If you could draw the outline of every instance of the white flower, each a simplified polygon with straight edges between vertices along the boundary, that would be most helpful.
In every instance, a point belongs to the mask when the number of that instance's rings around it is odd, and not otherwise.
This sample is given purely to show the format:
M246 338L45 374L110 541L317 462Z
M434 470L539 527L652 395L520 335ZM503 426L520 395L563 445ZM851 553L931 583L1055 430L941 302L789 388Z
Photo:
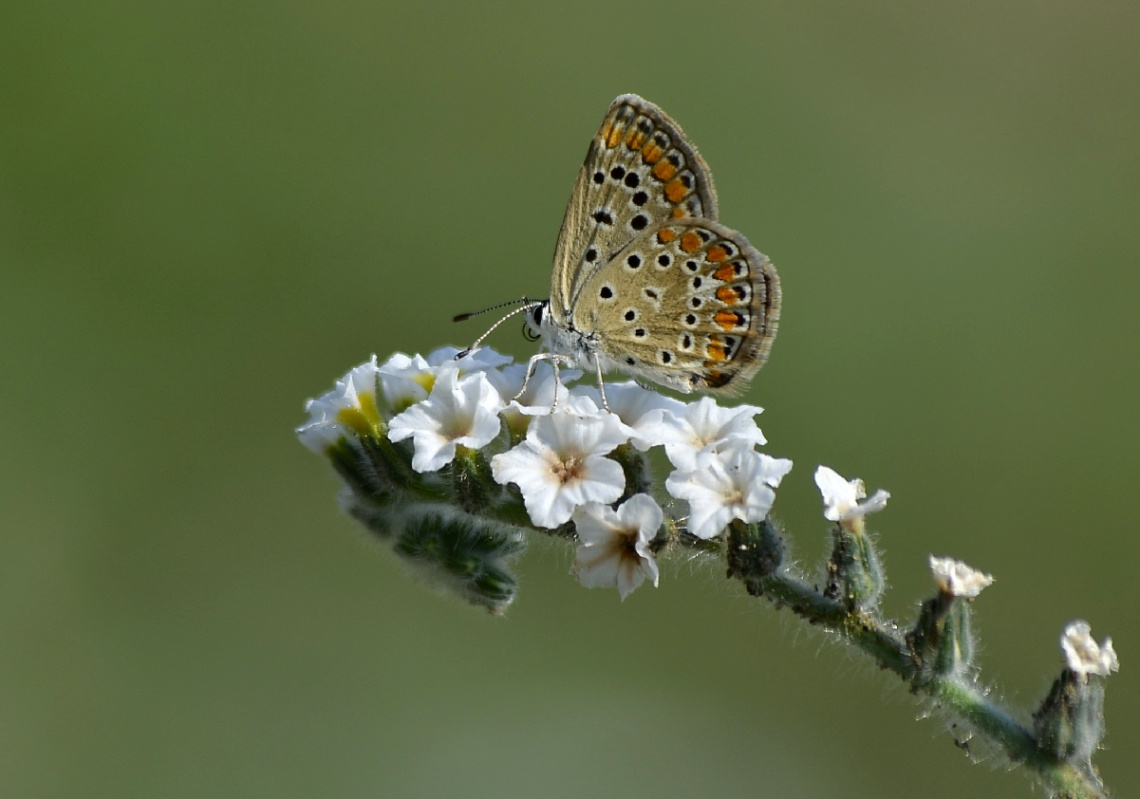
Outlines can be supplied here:
M303 445L320 454L346 435L372 435L380 425L381 419L376 396L378 370L375 354L370 361L354 368L337 382L334 389L318 398L307 400L305 408L310 415L310 421L295 430Z
M637 494L626 501L616 512L606 504L590 503L575 509L572 516L580 543L577 549L573 570L584 587L618 587L622 600L648 578L657 586L659 575L657 564L650 545L662 523L663 514L656 502L648 494Z
M690 509L688 528L693 535L703 539L715 537L735 518L749 523L763 521L776 498L773 490L793 466L790 460L773 458L754 450L748 440L741 440L724 448L714 456L707 457L694 471L676 470L665 482L670 495L688 501Z
M861 533L864 526L864 518L867 514L884 509L890 496L888 492L880 489L868 500L861 504L857 501L866 497L865 485L861 479L847 481L836 472L828 467L820 465L816 470L814 478L822 496L825 507L824 515L826 519L840 523L848 532Z
M477 449L486 445L498 435L500 428L498 412L502 405L501 397L482 372L477 372L461 377L457 368L443 368L436 378L430 396L392 419L389 426L389 440L399 441L412 437L414 441L413 469L420 473L436 471L455 458L457 444Z
M993 576L974 569L962 562L948 557L938 557L931 555L929 559L930 567L936 584L941 592L954 597L975 598L984 589L993 583Z
M683 415L687 407L683 402L644 388L631 381L618 383L606 383L605 388L606 398L610 411L618 416L630 429L632 443L642 452L674 438L671 428L664 428L663 416ZM572 395L588 396L598 407L602 405L600 390L593 386L580 386L573 389Z
M1105 678L1113 671L1119 670L1119 663L1110 638L1106 637L1099 647L1092 637L1090 625L1081 619L1070 623L1065 629L1060 640L1061 646L1065 654L1069 670L1085 678L1090 674L1096 674Z
M419 355L408 356L402 353L394 353L379 369L383 394L389 408L397 413L427 398L441 372L450 369L458 370L461 376L472 372L493 371L499 366L510 363L512 359L488 347L481 348L459 359L454 358L461 351L454 347L443 347L432 352L425 358Z
M414 404L425 400L434 386L437 371L421 355L408 356L402 353L395 353L378 369L383 395L388 407L397 413Z
M704 397L697 401L684 406L678 411L660 413L654 420L658 423L654 427L655 443L663 443L667 454L674 467L683 471L694 471L710 456L737 442L747 442L751 444L765 444L766 440L753 418L764 410L758 406L742 405L730 408L718 406L712 398Z
M624 489L624 474L620 465L604 456L629 438L616 415L603 412L588 416L561 409L555 413L534 418L527 431L526 439L508 452L497 455L491 460L494 479L501 484L514 483L520 488L531 521L538 527L555 528L569 520L575 507L591 502L611 503L617 500Z

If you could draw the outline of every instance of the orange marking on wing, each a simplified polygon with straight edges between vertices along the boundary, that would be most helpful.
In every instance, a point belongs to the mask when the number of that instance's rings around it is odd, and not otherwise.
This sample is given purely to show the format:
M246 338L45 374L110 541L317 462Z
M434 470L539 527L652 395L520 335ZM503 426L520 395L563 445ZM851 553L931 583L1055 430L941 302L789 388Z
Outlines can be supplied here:
M671 216L676 219L680 219L688 215L683 207L677 207L672 210Z
M622 132L620 128L612 123L608 123L603 132L603 136L607 149L613 149L620 143L622 136Z
M724 344L713 335L710 339L707 351L708 355L710 361L720 362L725 360L727 356Z
M688 231L681 236L680 247L687 253L692 253L701 247L701 238L693 231Z
M642 148L642 157L644 162L651 165L657 163L665 152L657 145L651 141Z
M666 244L675 240L677 236L676 231L670 228L664 228L657 232L657 238L659 243Z
M742 321L740 315L735 312L727 311L720 311L715 314L714 321L726 331L730 331L739 326Z
M734 305L739 299L735 291L729 286L721 286L716 291L716 298L727 305Z
M735 270L731 263L718 268L713 275L716 279L725 282L732 280L735 275ZM707 260L715 260L711 257L712 251L720 248L715 247L709 250L710 255L707 256Z
M679 178L671 181L665 186L664 191L670 202L675 203L679 203L684 197L688 191Z
M730 382L733 378L735 373L726 374L716 369L711 369L706 373L705 384L711 388L718 388L723 386Z
M632 150L640 150L645 142L646 135L635 129L630 131L629 135L626 138L626 145Z
M663 181L668 181L672 179L676 172L676 168L673 164L667 161L659 161L654 167L652 171L654 176Z
M715 263L723 261L727 258L728 254L724 248L718 245L709 248L706 253L705 260L711 262Z

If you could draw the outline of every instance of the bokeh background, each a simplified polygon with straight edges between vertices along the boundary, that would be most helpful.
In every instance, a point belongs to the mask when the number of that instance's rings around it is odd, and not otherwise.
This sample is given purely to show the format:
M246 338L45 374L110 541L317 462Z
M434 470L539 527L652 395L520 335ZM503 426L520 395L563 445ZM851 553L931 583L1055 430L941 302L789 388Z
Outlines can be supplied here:
M728 584L717 570L677 562L627 600L576 585L565 548L538 541L521 561L523 591L505 619L492 619L420 585L338 511L332 470L294 440L304 401L370 355L469 343L483 324L452 325L452 314L523 295L545 295L557 226L587 143L615 94L635 91L665 107L703 151L717 178L724 223L741 230L778 265L786 296L779 340L745 400L762 405L770 452L796 461L774 507L805 565L821 559L826 531L811 473L819 462L893 492L890 509L876 518L892 585L885 608L905 622L931 590L927 554L952 554L998 578L976 604L984 673L1000 694L1029 713L1060 669L1059 632L1074 617L1113 637L1124 667L1109 682L1103 775L1122 797L1140 791L1136 544L1140 169L1140 7L1133 3L840 4L727 2L394 4L390 3L15 3L0 13L0 795L18 797L859 796L1028 797L1028 781L994 761L976 768L894 680ZM512 324L491 343L520 357L534 352Z

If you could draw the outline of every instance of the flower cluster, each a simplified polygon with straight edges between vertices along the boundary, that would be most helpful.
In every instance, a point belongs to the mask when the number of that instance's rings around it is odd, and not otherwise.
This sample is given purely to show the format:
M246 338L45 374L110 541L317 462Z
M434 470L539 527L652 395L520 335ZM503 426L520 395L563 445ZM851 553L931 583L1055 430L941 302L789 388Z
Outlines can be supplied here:
M526 526L576 535L580 544L573 569L584 585L617 587L623 598L646 578L658 583L656 553L681 531L703 541L717 538L733 520L754 524L766 518L775 498L774 490L791 468L791 460L770 457L755 448L767 442L753 418L763 410L756 406L721 407L708 397L686 404L630 383L606 383L604 396L593 386L566 386L581 374L563 369L559 376L543 361L527 377L527 367L486 347L457 358L458 350L446 347L425 357L396 354L380 365L375 358L350 371L331 392L306 404L311 419L296 432L308 448L331 457L351 489L345 505L383 536L404 527L409 508L435 490L440 501L448 483L459 491L458 504L474 516L504 520L514 499L521 499ZM646 452L659 447L673 468L663 483L668 495L688 505L687 521L668 525L652 489ZM397 456L403 453L408 458L403 470Z

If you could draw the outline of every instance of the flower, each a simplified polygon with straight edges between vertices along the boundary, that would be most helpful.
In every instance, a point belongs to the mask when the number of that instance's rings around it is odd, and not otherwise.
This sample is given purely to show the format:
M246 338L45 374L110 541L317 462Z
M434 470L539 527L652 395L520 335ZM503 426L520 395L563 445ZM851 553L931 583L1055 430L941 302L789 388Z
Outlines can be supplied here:
M951 596L973 599L985 588L993 583L993 576L973 569L964 563L948 557L938 557L931 555L929 561L934 579L940 591Z
M498 412L502 406L501 397L484 374L478 371L461 378L458 368L444 367L435 380L430 396L392 419L389 426L389 438L393 441L401 441L410 437L414 439L413 469L420 473L436 471L455 458L457 444L476 449L486 445L498 435L500 428Z
M575 508L572 515L580 543L576 551L575 562L572 569L584 587L617 587L623 600L646 579L651 579L654 586L658 585L659 572L650 544L662 524L663 514L657 503L648 494L637 494L630 498L615 511L607 505L594 502Z
M334 389L318 398L308 400L304 406L310 417L309 422L296 429L296 433L303 444L314 452L321 453L347 435L369 436L374 434L382 422L377 403L377 390L378 370L375 354L371 360L353 369L337 382Z
M890 495L887 491L879 489L866 503L859 504L858 500L866 497L865 485L861 479L847 481L836 472L828 467L820 465L816 470L814 478L822 496L825 507L824 515L827 520L837 522L851 533L860 534L864 528L864 517L869 513L880 511L885 507Z
M691 471L676 470L666 481L666 488L672 496L688 501L690 510L688 530L700 539L714 538L735 518L749 523L762 521L767 515L775 499L774 489L792 468L791 460L774 458L753 450L749 441L741 440L729 444L714 455L704 458L704 463Z
M514 483L520 488L530 520L538 527L555 528L569 520L575 508L589 502L612 503L620 497L625 485L624 473L618 463L604 456L629 439L628 433L615 415L601 411L586 415L563 408L552 414L535 417L528 429L525 440L507 452L494 456L491 463L494 479L501 484Z
M671 434L662 421L665 416L671 417L685 413L686 406L683 402L644 388L632 381L617 383L608 383L605 387L606 398L610 411L615 414L630 428L631 440L638 450L645 451L654 446L665 443ZM573 388L572 395L589 397L598 407L602 405L600 390L593 386L581 386Z
M1077 620L1066 626L1060 640L1061 646L1066 656L1067 666L1069 670L1085 678L1090 674L1096 674L1105 678L1113 671L1119 670L1119 663L1110 638L1106 637L1101 645L1097 645L1091 634L1091 627L1086 621Z
M444 370L457 369L461 375L474 372L486 371L493 372L498 367L511 362L511 358L488 347L481 348L457 360L455 356L461 351L454 347L443 347L432 352L425 358L419 355L409 356L402 353L394 353L379 369L383 394L389 408L396 413L426 399L431 391L438 376Z
M436 378L435 370L421 355L408 356L402 353L394 353L378 370L383 395L388 407L395 412L399 412L416 403L425 400L432 389Z
M683 405L677 410L658 413L654 418L645 420L646 428L653 422L654 443L664 444L667 455L675 468L685 471L695 470L706 460L720 450L737 442L747 442L753 444L766 444L766 439L752 418L764 409L754 406L720 407L711 397L703 397L694 403Z

